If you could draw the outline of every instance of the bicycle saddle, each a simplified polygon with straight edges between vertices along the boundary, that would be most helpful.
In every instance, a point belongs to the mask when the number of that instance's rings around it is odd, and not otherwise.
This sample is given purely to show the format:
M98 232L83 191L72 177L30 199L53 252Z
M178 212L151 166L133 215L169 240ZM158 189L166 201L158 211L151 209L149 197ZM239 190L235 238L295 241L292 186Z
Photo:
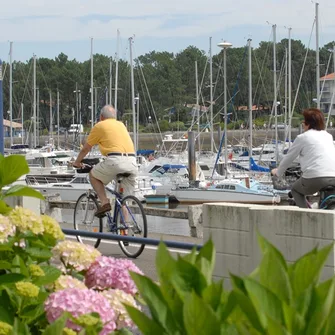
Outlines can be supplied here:
M125 177L126 178L130 176L132 174L128 173L120 173L122 174L117 174L117 179Z

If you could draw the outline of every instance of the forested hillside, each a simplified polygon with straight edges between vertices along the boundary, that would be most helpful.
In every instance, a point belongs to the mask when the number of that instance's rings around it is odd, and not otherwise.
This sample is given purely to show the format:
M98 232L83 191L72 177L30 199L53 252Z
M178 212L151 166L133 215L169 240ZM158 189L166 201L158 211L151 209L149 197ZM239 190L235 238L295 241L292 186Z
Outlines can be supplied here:
M135 91L139 93L140 101L140 119L141 129L148 128L148 123L157 119L163 130L169 127L169 123L182 122L188 126L192 118L190 105L196 103L195 62L197 60L200 91L200 105L209 106L209 66L208 53L190 45L180 53L160 52L153 51L137 58L134 62ZM56 93L59 89L60 99L60 125L67 128L72 122L72 110L76 105L76 83L82 95L82 119L84 125L88 125L90 118L90 60L83 62L71 60L61 52L55 59L37 58L37 85L39 89L41 124L41 129L48 128L49 120L49 93L51 89L53 107L56 112ZM246 106L248 102L248 64L246 47L240 48L232 48L227 51L227 78L229 99L233 96L233 104L228 109L233 113L232 120L244 120L248 112L237 111L237 106ZM262 106L266 109L271 107L273 100L273 48L271 42L261 42L258 46L253 48L252 58L253 74L253 104ZM26 62L13 62L13 119L21 118L20 104L24 103L24 118L28 124L32 114L33 58ZM298 96L295 111L299 113L303 108L312 105L312 99L316 97L315 51L309 49ZM119 60L118 106L119 116L131 126L131 90L129 61ZM110 58L100 54L94 54L94 87L97 87L98 114L106 99L106 90L109 91L109 76ZM213 56L214 115L223 109L223 93L222 52ZM307 50L300 40L292 40L292 97L294 98ZM277 46L277 62L279 91L278 99L281 103L279 108L284 105L285 51L288 42L285 38ZM329 49L333 49L333 44L329 43L320 50L320 76L325 74L330 54ZM4 84L4 111L9 110L9 66L4 64L5 73ZM113 102L114 94L115 59L112 59ZM331 60L328 73L335 71ZM260 117L267 112L255 112L255 117ZM219 115L214 122L223 121Z

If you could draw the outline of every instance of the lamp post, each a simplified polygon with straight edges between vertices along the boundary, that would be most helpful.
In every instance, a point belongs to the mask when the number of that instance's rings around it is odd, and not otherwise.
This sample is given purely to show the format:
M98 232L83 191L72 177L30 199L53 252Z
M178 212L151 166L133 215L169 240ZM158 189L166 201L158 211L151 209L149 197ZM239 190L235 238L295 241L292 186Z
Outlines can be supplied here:
M225 41L223 42L218 43L218 47L223 48L223 63L224 87L224 114L225 118L224 123L224 129L225 135L224 139L225 153L225 166L226 164L225 173L225 177L227 177L227 171L228 153L227 149L228 145L227 136L227 89L226 72L227 74L226 67L226 50L232 46L232 44L228 42Z

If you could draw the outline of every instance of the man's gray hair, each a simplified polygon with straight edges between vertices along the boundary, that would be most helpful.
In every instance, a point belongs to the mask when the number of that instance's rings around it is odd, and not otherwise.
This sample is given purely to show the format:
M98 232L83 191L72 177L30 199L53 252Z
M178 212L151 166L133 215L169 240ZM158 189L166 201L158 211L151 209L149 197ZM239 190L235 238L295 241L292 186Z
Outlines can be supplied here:
M101 116L105 118L106 119L113 118L111 119L116 119L116 113L115 108L111 105L105 105L101 110Z

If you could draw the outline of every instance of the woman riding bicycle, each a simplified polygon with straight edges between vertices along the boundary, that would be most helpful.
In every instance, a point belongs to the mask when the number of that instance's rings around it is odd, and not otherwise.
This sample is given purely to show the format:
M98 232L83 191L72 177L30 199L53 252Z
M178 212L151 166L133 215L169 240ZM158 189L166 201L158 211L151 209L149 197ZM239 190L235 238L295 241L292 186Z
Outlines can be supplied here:
M308 108L303 113L304 119L303 123L304 132L297 137L277 168L271 171L272 174L281 177L294 160L299 156L299 160L302 173L302 177L297 180L293 185L291 191L297 206L301 208L308 208L305 196L313 194L325 187L330 186L335 186L335 149L332 135L325 131L325 123L323 114L319 109L313 108Z

